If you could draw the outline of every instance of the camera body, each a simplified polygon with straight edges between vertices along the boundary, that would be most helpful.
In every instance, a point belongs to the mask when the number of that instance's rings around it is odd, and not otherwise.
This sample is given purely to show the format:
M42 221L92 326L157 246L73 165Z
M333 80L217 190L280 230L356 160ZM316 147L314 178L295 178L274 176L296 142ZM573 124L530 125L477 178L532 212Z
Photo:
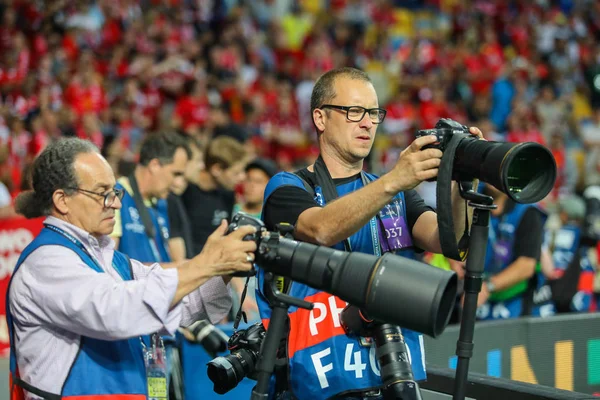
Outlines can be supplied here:
M208 375L214 385L213 390L219 394L224 394L236 387L239 382L247 376L252 378L266 332L261 322L259 322L246 329L235 332L230 338L228 342L229 355L217 357L208 363Z
M418 130L415 137L417 138L429 135L434 135L437 137L437 141L430 145L424 146L423 149L436 148L444 152L450 139L454 135L460 135L464 138L472 138L474 141L478 139L470 135L468 127L448 118L441 118L436 124L435 128L431 129Z
M227 229L226 234L227 235L238 229L241 226L248 225L253 226L258 230L253 234L246 235L243 240L249 241L253 241L259 244L263 232L268 232L263 222L259 219L253 217L241 212L239 212L233 216L232 220ZM237 272L232 274L231 276L236 277L243 277L254 276L257 272L252 268L249 272Z
M239 330L231 336L228 342L228 348L231 353L242 351L247 351L256 354L258 354L266 333L261 321L244 330Z
M235 214L232 218L231 222L228 227L226 234L227 235L238 229L240 226L244 226L249 225L255 227L257 231L253 234L248 235L242 240L253 241L258 244L264 231L265 232L268 232L264 224L261 220L241 212Z

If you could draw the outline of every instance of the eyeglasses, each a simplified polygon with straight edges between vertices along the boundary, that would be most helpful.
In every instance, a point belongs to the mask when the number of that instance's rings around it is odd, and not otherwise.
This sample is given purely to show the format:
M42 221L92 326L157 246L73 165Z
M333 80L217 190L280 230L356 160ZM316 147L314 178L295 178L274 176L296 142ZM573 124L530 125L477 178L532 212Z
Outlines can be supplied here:
M114 188L106 193L97 193L92 191L86 190L76 187L70 187L65 189L74 190L85 193L96 195L104 198L104 207L107 208L111 207L114 203L116 199L122 200L124 196L124 189L118 189Z
M386 115L386 110L381 108L373 108L369 109L359 106L344 106L325 104L318 108L329 108L341 110L346 111L347 119L353 122L360 122L364 117L367 112L371 120L375 124L382 123Z

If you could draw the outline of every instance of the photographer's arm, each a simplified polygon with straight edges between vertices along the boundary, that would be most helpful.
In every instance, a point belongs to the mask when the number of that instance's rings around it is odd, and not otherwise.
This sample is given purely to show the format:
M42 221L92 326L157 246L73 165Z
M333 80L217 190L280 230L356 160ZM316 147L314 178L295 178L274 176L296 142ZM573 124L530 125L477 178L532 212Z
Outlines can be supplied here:
M43 246L36 250L23 264L11 286L11 310L19 321L26 323L45 323L77 334L105 340L114 340L128 338L166 329L173 334L182 320L182 311L178 303L187 295L212 277L250 269L252 264L245 257L256 249L256 242L241 240L244 236L255 231L253 227L242 227L230 235L223 236L226 229L225 223L211 238L205 251L178 269L164 270L157 265L147 267L136 261L131 261L135 279L130 281L118 281L107 273L98 273L86 265L73 251L61 246Z
M341 197L323 207L312 207L302 212L298 217L294 236L298 240L310 242L324 246L331 246L349 237L356 232L363 226L396 195L387 190L384 180L377 180L353 193Z
M179 281L175 295L171 303L172 308L186 296L213 276L227 276L239 271L248 271L253 265L245 259L249 253L253 253L256 249L256 243L252 241L242 241L244 237L255 232L256 228L249 226L243 226L225 237L227 226L225 219L220 226L209 237L200 254L190 260L186 261L177 267ZM230 277L226 279L225 284L229 281Z
M436 149L421 150L423 146L433 143L436 138L432 136L427 136L415 140L408 148L403 151L396 165L392 171L357 191L339 198L323 207L313 207L305 210L298 217L296 224L296 239L310 242L320 245L331 246L349 237L361 228L400 192L414 188L421 182L436 176L442 152Z
M521 282L529 279L534 275L537 262L535 258L520 256L504 270L490 278L490 282L494 284L496 290L503 290L511 287Z

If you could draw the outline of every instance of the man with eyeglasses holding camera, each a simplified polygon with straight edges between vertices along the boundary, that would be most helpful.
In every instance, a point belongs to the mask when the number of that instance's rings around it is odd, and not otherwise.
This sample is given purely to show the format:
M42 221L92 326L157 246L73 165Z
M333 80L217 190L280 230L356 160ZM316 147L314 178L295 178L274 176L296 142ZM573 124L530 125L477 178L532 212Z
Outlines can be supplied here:
M311 104L313 123L317 131L320 155L314 164L295 173L279 173L271 179L266 189L263 217L268 229L273 230L276 224L284 222L294 225L294 239L345 250L381 255L387 251L400 254L414 248L442 254L436 214L413 189L423 181L437 176L442 154L438 149L422 147L436 142L433 136L420 137L402 152L397 163L391 171L380 177L363 172L363 161L370 153L377 127L384 120L386 111L380 108L375 90L368 76L362 71L351 68L340 68L326 73L317 80L312 93ZM313 311L291 308L289 314L289 332L287 338L288 370L277 375L275 391L282 398L311 399L369 399L382 397L380 372L371 342L346 336L338 318L347 303L336 297L292 281L287 292L315 304ZM420 334L403 329L415 379L426 379L423 342ZM465 206L455 186L452 195L456 236L461 237L464 231ZM262 319L270 318L267 296L260 284L257 297ZM472 135L483 136L478 128L470 128Z
M241 240L246 235L255 231L251 227L243 227L225 237L227 225L223 224L215 231L200 254L174 268L164 269L158 262L148 266L117 251L109 236L115 225L115 211L121 208L124 191L117 189L113 170L91 142L69 137L50 144L35 160L32 173L33 190L21 194L16 201L16 210L27 218L46 217L42 231L22 253L9 283L6 309L11 349L11 399L36 398L55 399L87 396L131 400L147 398L166 398L166 367L160 335L173 335L179 326L186 326L199 319L206 318L204 304L190 300L190 296L211 279L220 279L237 271L248 271L254 258L255 243Z

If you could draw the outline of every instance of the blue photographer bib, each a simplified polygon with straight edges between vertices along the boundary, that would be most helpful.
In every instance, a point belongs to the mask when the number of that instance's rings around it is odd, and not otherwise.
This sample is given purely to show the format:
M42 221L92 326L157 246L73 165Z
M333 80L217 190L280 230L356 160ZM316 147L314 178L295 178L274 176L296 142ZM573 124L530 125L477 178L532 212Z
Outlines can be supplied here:
M495 216L491 217L485 264L485 273L490 276L500 273L515 261L514 249L517 230L525 213L531 208L538 208L532 205L516 203L512 210L499 217ZM477 309L477 318L483 320L491 320L517 318L523 314L524 294L528 290L529 280L519 282L515 285L504 290L495 292L491 294L488 302ZM533 306L531 312L532 316L550 316L556 312L553 303L549 299ZM545 278L541 272L536 272L537 276L535 291L541 296L540 290L544 288ZM545 220L547 214L538 209Z
M593 282L595 271L593 264L589 257L589 246L581 246L582 229L576 225L572 224L566 224L559 229L554 235L552 257L558 278L562 278L566 271L577 255L579 256L579 279L577 291L574 295L571 301L570 308L571 312L589 312L592 305L593 297Z
M291 296L301 298L314 304L312 311L292 307L288 310L290 325L287 348L289 362L291 390L294 396L300 400L326 399L343 392L360 391L379 388L382 383L374 346L365 346L357 339L346 335L340 323L340 314L348 303L333 295L293 281L288 292ZM412 257L412 240L406 220L406 205L404 196L401 192L374 218L348 239L351 250L370 254L381 255L381 249L394 251L399 255ZM407 329L402 329L408 349L415 380L426 380L425 363L422 335ZM292 173L279 173L270 180L265 192L265 201L279 187L290 185L306 190L300 178ZM271 310L265 297L262 292L263 272L259 269L259 282L257 292L257 300L264 325L268 326ZM354 181L335 186L340 197L363 188L364 182L359 178ZM320 186L314 189L314 198L320 205L325 206ZM332 247L341 250L346 250L341 242ZM367 175L369 181L377 178L372 175Z
M155 238L149 238L146 232L138 209L132 196L121 183L117 183L116 187L124 190L125 194L122 200L121 216L122 230L122 236L119 241L119 246L118 250L132 258L144 263L163 262L170 262L171 260L168 248L169 231L167 205L166 200L160 198L154 207L147 207L155 232Z
M61 393L42 393L46 398L83 399L101 398L107 400L142 400L147 398L147 383L141 342L139 337L119 340L103 340L82 336L79 345L79 351L64 379ZM105 273L101 266L80 246L71 240L62 230L52 226L46 226L34 240L25 248L18 261L13 273L13 278L26 258L38 248L48 245L63 246L72 250L90 268L99 273ZM16 356L13 320L10 310L10 289L6 290L6 310L11 350L10 359L11 379L15 382L19 375ZM124 254L114 251L112 266L125 281L130 281L134 279L129 260ZM14 387L13 398L19 398L20 388ZM36 382L26 382L31 385ZM34 386L35 391L41 391ZM44 268L40 264L37 268Z

